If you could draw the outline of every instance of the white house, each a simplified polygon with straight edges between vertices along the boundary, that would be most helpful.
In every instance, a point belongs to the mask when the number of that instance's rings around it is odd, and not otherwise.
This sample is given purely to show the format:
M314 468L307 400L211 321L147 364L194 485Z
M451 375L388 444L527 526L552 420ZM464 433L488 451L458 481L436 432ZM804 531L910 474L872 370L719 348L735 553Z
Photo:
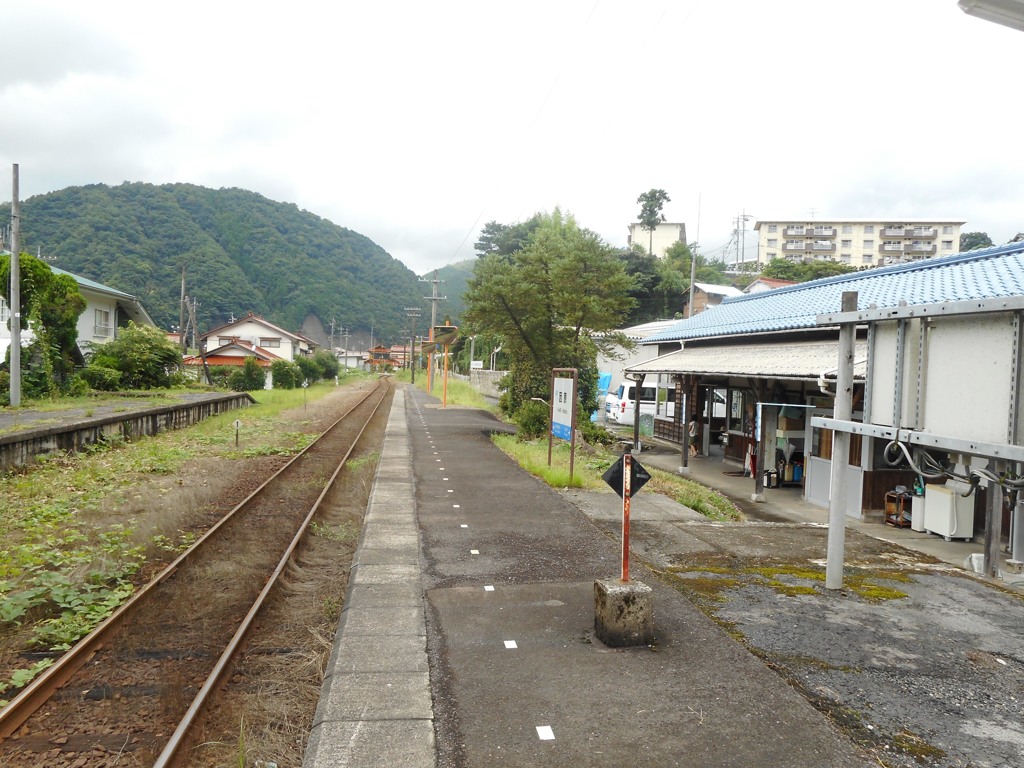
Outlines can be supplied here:
M86 303L86 307L79 317L77 326L79 351L85 356L96 346L117 338L119 328L125 327L130 320L140 325L156 326L141 303L135 296L58 268L50 266L51 271L56 274L70 276L75 280ZM10 343L10 333L8 325L10 310L4 299L0 296L0 355L4 354ZM22 338L26 335L31 338L29 330Z
M207 350L212 351L236 345L240 341L253 348L258 348L293 363L297 357L311 354L316 344L300 334L289 332L253 313L249 312L246 316L213 329L201 337L201 344L205 344Z

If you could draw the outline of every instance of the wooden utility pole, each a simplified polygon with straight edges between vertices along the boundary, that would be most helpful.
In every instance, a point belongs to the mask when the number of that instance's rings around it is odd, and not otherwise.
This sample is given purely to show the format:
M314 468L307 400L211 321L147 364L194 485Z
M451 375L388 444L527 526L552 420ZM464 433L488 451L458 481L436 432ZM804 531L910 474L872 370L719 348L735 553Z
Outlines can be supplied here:
M447 296L438 296L438 285L444 281L438 279L438 269L433 270L433 279L420 278L420 282L432 282L432 295L423 299L431 301L431 323L429 331L429 341L433 342L434 336L434 328L437 324L437 302L441 300L446 300ZM433 366L430 361L434 360L434 350L428 355L427 374L427 392L431 394L433 383Z
M12 164L12 200L10 288L10 311L11 315L10 328L11 343L10 352L10 381L9 385L10 405L17 408L21 403L21 335L20 330L21 314L20 291L20 212L19 189L19 164Z

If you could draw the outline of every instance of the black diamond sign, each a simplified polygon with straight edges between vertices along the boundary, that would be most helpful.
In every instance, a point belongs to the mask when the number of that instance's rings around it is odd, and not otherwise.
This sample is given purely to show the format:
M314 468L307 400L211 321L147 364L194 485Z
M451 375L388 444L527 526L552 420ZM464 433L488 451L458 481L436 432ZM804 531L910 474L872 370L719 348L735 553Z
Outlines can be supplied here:
M623 474L624 460L621 456L602 476L605 481L621 498L623 494ZM635 495L647 481L651 479L649 472L640 464L638 460L634 457L631 462L631 496Z

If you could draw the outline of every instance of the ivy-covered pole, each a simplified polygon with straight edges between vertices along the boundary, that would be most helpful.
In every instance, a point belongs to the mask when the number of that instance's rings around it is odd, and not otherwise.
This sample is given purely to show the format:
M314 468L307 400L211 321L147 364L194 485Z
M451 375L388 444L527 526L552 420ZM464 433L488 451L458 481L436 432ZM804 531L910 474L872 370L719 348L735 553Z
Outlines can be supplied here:
M20 213L19 190L19 164L12 164L12 206L10 276L10 310L11 314L10 329L11 344L10 353L10 381L9 385L10 405L15 408L21 405L21 332L20 279Z

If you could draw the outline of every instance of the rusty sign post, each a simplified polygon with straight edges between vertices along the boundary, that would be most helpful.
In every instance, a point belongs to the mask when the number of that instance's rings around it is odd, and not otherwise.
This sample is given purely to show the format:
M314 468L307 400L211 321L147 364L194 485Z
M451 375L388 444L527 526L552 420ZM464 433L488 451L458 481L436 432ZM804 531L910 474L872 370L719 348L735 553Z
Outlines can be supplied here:
M629 582L629 549L631 497L652 478L645 468L632 456L631 449L627 447L620 459L616 462L604 473L603 478L608 485L619 494L623 501L621 581Z

